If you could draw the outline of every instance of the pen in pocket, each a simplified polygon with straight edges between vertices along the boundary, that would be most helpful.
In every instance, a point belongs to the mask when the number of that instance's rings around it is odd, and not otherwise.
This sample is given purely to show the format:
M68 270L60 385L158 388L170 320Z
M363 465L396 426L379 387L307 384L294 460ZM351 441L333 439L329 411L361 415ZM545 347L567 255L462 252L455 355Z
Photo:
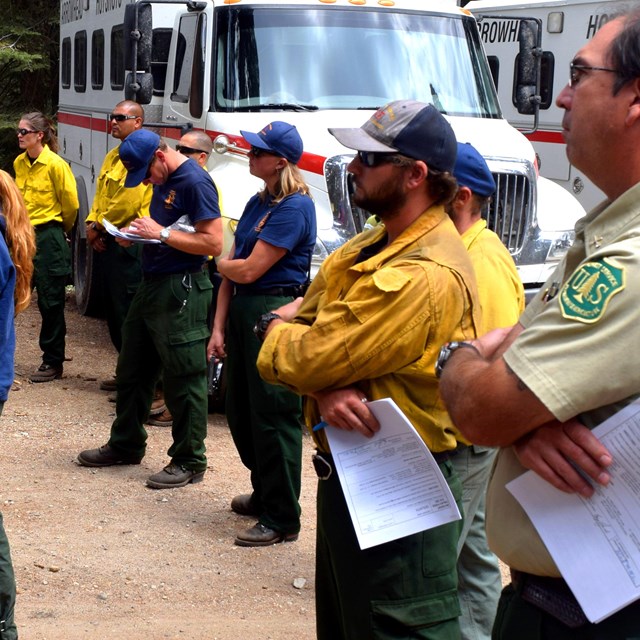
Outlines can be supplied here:
M312 428L312 432L316 432L328 426L329 426L327 422L323 421L321 421Z

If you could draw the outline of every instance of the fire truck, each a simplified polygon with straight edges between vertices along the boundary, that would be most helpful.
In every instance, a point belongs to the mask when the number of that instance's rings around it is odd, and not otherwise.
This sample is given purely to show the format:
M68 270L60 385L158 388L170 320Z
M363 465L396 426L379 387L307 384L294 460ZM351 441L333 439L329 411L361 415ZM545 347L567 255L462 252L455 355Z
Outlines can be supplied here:
M555 105L555 99L568 81L570 63L574 56L608 20L615 0L530 0L526 2L519 0L476 0L468 5L479 21L479 29L498 93L504 116L513 125L524 132L533 145L539 160L540 174L560 185L577 197L585 209L589 210L606 197L582 172L570 164L566 156L561 124L564 111ZM535 110L519 108L515 94L515 83L518 72L519 58L518 32L525 17L536 21L540 24L539 87Z
M434 104L451 123L459 140L472 143L485 156L499 187L487 214L489 226L497 232L513 256L528 292L537 290L571 243L573 224L585 212L576 200L553 182L539 177L531 143L503 118L474 16L452 0L62 0L60 8L60 93L58 118L61 152L76 176L80 202L79 221L74 239L75 289L80 310L90 314L101 303L91 251L86 248L84 224L104 155L117 142L110 138L107 117L116 103L127 97L144 105L147 126L155 128L171 145L189 128L203 130L213 139L215 152L209 166L222 196L226 247L245 204L260 186L248 171L247 146L239 130L257 131L273 119L294 123L303 138L305 151L299 164L316 203L318 236L313 256L312 275L326 256L364 227L368 214L351 203L352 185L346 167L354 155L327 132L328 127L359 127L377 108L394 99L415 99ZM531 100L531 78L521 77L523 101ZM532 40L524 34L520 55L532 57Z

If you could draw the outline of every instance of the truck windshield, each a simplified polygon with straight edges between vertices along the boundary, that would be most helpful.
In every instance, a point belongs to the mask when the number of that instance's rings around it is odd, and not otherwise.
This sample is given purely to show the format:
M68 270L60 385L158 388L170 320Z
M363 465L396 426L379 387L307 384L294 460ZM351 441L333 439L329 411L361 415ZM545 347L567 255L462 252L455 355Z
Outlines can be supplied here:
M221 8L217 11L215 69L212 85L212 103L218 111L305 110L328 109L376 109L393 99L414 99L431 103L445 114L456 116L498 118L500 111L473 19L461 16L367 9L307 9L261 8Z

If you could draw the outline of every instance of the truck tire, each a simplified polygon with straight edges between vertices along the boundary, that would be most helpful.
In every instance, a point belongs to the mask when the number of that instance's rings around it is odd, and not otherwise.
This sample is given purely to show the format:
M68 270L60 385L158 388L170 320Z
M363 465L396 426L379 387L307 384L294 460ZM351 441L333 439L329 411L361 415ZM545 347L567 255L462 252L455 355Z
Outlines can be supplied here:
M82 177L78 177L77 182L79 205L78 217L72 231L73 279L75 289L76 305L81 314L94 317L104 317L104 306L100 284L100 275L94 259L94 251L86 242L86 227L85 223L89 210L85 185Z

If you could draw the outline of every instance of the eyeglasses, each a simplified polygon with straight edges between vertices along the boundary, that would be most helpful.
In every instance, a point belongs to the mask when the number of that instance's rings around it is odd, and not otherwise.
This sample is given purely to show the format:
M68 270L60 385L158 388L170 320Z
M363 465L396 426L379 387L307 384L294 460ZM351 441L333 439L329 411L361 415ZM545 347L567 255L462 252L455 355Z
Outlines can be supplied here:
M140 116L121 114L116 114L112 113L108 115L108 120L110 121L114 120L118 122L122 122L131 119L136 119Z
M569 86L573 88L578 84L587 71L603 71L617 73L617 69L608 68L597 66L592 66L577 64L571 61L570 65Z
M259 148L260 147L251 146L250 151L250 152L254 157L258 158L264 155L273 155L271 156L278 155L265 149Z
M357 156L361 163L368 168L373 168L385 163L396 163L399 159L398 154L394 153L378 152L358 151Z
M191 155L203 153L209 156L209 153L203 150L197 149L182 145L178 144L176 146L176 151L184 155Z
M16 131L17 135L24 136L31 133L36 133L38 132L34 130L30 130L23 128L18 128Z
M154 151L153 155L148 165L144 180L149 180L151 177L151 170L154 163L156 159L156 154L157 148L156 151Z

